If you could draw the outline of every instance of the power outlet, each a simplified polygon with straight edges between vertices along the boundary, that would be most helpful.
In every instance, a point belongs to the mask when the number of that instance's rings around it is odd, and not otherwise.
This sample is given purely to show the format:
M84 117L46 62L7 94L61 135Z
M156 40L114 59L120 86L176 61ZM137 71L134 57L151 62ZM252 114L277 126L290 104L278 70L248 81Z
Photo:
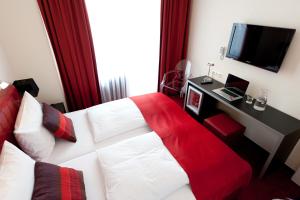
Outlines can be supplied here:
M212 71L212 76L215 78L222 79L223 75L223 74L216 71Z

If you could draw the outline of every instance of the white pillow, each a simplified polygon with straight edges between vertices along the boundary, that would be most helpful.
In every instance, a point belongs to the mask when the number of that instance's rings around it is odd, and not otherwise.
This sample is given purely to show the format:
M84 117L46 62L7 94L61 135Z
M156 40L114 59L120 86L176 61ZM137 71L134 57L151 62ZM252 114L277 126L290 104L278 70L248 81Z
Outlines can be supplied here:
M140 200L151 200L164 199L169 195L190 182L187 175L164 145L159 137L154 131L143 135L134 137L112 145L97 150L99 162L104 176L107 200L117 200L121 199Z
M14 133L17 141L21 148L26 153L34 159L39 161L45 159L49 157L53 149L55 144L55 140L53 135L45 128L44 128L42 124L43 116L42 108L38 101L33 97L29 93L25 92L23 97L19 111L17 116Z
M2 150L0 157L0 196L1 200L21 200L19 199L27 200L31 199L34 186L34 171L35 161L31 159L31 158L9 142L5 141L3 145Z

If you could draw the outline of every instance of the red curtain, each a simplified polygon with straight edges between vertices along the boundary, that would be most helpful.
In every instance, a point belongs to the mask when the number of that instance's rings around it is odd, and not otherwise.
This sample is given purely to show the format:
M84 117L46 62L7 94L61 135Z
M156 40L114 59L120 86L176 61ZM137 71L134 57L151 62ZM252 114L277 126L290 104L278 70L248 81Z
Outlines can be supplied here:
M186 58L188 41L189 20L189 16L191 0L161 0L161 12L160 45L160 57L159 66L158 91L161 82L163 78L164 73L174 69L177 63L181 60Z
M99 84L96 63L92 38L86 6L84 0L37 0L39 5L40 9L52 46L55 55L63 85L67 103L70 111L82 109L101 103Z

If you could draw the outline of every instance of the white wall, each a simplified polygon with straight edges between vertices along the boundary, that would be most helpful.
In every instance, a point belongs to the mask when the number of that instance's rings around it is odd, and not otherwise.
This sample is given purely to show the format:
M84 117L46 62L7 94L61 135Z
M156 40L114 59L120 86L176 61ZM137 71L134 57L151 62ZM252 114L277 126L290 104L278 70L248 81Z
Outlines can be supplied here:
M0 80L5 80L11 82L18 79L33 78L36 82L40 89L38 99L47 103L64 102L65 100L59 76L57 72L57 68L45 29L43 23L36 0L1 0L0 3Z
M232 73L251 82L248 91L251 95L256 95L261 87L269 90L268 97L268 104L299 119L300 119L300 107L299 102L300 96L300 92L297 91L300 85L300 59L299 55L300 49L300 14L299 9L300 5L300 1L296 0L263 0L229 0L225 1L213 0L193 0L191 20L188 56L192 63L192 72L193 76L198 76L206 74L208 70L206 65L210 60L216 64L213 70L222 73L222 78L216 78L223 82L226 80L228 73ZM248 23L262 25L293 28L297 29L291 45L289 49L279 72L274 73L249 65L229 59L220 60L218 52L221 46L227 46L233 22ZM295 168L300 165L300 143L293 153L294 155L289 158L287 162L290 167ZM256 131L247 126L250 135Z
M12 73L9 67L8 68L8 64L7 62L5 53L1 47L2 46L0 43L0 82L3 81L7 80L7 81L12 79Z

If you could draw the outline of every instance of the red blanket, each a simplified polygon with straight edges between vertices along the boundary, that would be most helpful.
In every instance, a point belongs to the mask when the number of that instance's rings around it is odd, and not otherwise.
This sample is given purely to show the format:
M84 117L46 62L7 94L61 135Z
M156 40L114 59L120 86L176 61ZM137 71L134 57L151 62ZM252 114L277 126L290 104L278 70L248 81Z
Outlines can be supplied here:
M142 113L147 123L161 138L163 142L168 149L188 175L191 187L194 194L198 200L221 200L228 197L250 182L252 172L251 168L247 162L243 160L234 152L215 136L204 127L192 118L170 99L166 96L160 93L154 93L140 96L131 97Z

